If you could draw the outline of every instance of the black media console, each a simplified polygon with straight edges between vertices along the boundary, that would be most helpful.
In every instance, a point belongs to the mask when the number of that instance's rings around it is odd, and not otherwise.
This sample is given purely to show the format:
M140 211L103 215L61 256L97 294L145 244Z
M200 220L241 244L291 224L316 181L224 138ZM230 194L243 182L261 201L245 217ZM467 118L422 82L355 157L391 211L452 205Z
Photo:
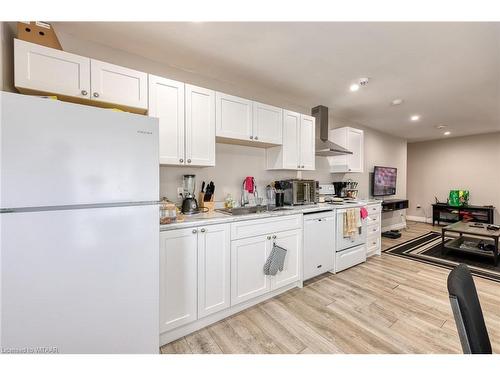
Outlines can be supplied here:
M383 200L382 205L382 211L384 212L395 211L404 209L408 208L410 202L406 199L391 199L389 200Z
M391 199L387 200L382 200L382 212L388 212L400 210L408 208L409 202L407 199ZM397 230L392 230L381 233L383 237L394 239L401 237L401 233Z
M443 222L448 223L452 223L466 219L476 222L491 224L494 224L494 206L478 206L470 205L455 207L457 206L451 206L446 203L437 203L432 205L433 217L433 225Z

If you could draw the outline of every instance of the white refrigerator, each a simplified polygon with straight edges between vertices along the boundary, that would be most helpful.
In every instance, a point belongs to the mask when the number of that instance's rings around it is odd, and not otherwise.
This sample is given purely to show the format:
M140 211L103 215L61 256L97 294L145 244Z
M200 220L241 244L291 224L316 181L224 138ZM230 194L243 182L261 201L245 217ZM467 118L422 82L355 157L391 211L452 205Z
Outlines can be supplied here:
M150 117L10 93L0 92L0 252L0 346L3 353L159 353L159 222L158 205L159 189L158 120Z

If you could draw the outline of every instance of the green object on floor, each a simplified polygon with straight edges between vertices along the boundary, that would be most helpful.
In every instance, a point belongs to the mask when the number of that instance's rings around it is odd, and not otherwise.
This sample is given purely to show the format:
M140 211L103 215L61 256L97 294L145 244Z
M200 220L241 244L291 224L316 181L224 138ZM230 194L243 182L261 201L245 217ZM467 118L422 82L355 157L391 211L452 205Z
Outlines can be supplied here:
M469 191L467 190L450 190L449 197L449 205L457 207L461 206L468 205L469 195Z

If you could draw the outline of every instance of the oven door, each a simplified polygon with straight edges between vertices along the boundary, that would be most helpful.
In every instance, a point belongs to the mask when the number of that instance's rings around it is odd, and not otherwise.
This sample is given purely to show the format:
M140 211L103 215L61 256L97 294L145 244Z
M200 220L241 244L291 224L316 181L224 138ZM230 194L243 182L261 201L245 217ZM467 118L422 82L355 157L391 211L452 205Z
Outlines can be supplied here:
M297 181L293 183L294 195L294 200L293 204L296 205L300 205L313 203L313 201L311 201L311 188L309 184L301 181Z
M338 252L346 249L364 244L366 241L366 220L362 220L362 225L359 229L357 234L349 237L344 237L344 215L347 211L347 209L337 209L337 226L336 247L336 251Z

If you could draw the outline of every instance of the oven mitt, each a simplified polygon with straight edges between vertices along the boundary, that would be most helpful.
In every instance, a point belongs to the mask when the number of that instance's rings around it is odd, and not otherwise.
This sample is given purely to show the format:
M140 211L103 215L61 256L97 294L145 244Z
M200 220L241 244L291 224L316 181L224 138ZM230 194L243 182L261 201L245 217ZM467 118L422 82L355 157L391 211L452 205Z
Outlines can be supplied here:
M273 276L277 274L278 271L283 271L284 267L284 263L287 251L287 250L275 244L274 244L270 254L263 268L264 274Z

